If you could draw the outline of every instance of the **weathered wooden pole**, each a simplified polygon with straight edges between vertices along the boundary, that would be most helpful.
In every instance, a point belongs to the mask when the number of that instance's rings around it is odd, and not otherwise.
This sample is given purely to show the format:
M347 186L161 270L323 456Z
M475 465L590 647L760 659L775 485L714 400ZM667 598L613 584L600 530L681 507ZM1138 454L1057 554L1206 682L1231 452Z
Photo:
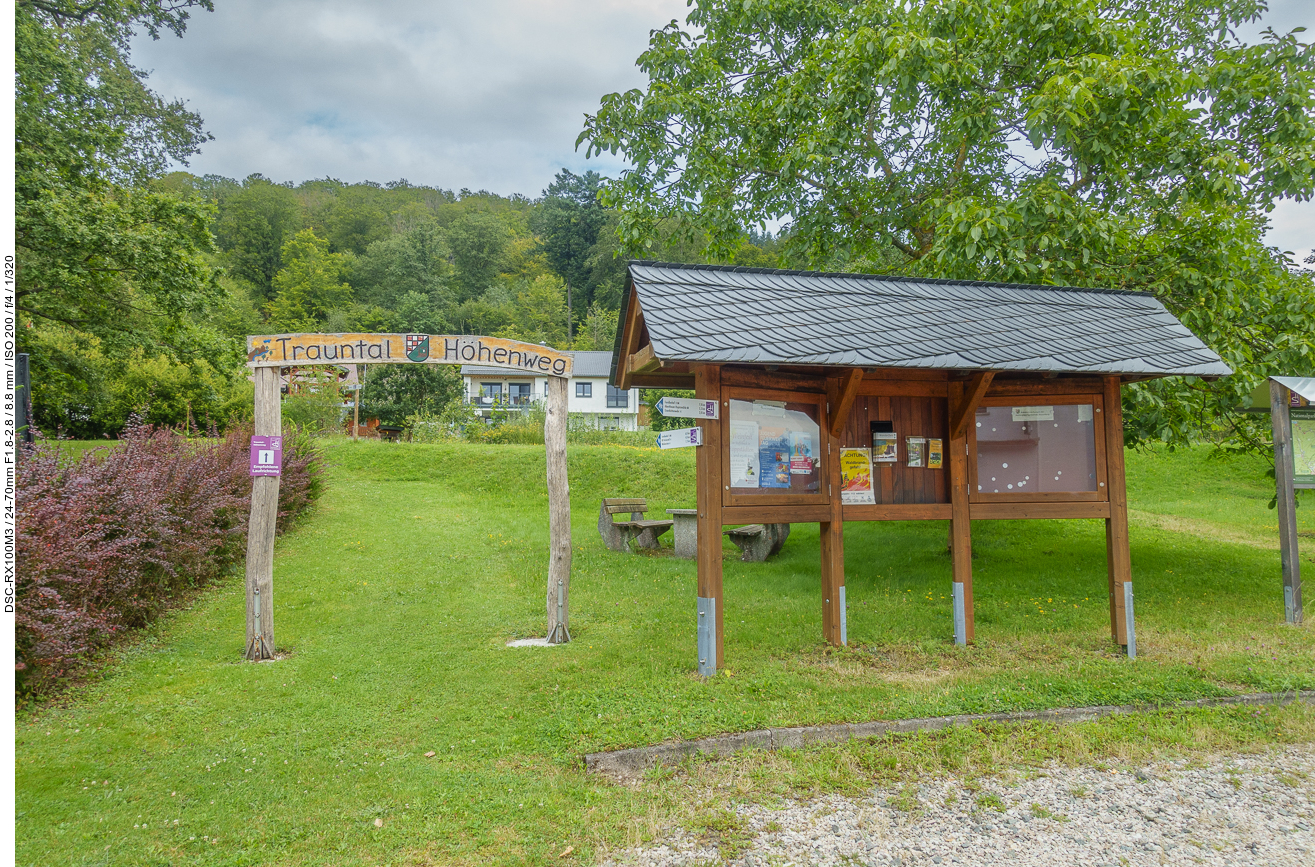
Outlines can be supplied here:
M1276 502L1279 530L1284 599L1285 618L1288 624L1300 625L1303 619L1297 530L1295 514L1295 473L1289 402L1289 389L1271 379L1269 383L1276 484Z
M352 438L354 442L358 440L360 396L362 386L361 365L354 365L357 381L355 392L353 415L353 425Z
M253 479L245 574L246 580L246 658L253 660L272 658L274 651L273 608L273 557L280 480L278 476L258 476ZM254 432L256 436L281 436L281 400L278 367L261 367L254 370L255 392Z
M569 589L572 555L566 438L568 405L567 396L567 378L553 376L548 379L547 411L544 426L547 482L549 504L550 554L546 598L548 621L547 641L551 644L560 644L569 641Z
M841 498L840 453L840 438L832 432L832 420L828 417L824 429L820 431L823 465L822 474L830 494L829 519L819 523L823 639L833 646L843 646L847 643L843 530L843 514ZM841 385L839 378L831 377L826 380L827 406L838 413L840 408Z
M697 563L697 600L698 674L712 677L724 664L724 613L722 547L722 528L723 486L721 456L721 420L700 419L698 423L703 430L704 444L696 448ZM695 396L700 399L721 401L721 369L719 365L700 364L695 369Z
M966 405L986 392L975 379L966 390L963 382L949 382L949 406L951 419L948 443L948 461L951 501L951 518L949 532L952 572L952 606L955 643L961 646L974 642L975 625L973 587L968 450L968 424L975 416L975 406Z
M1121 378L1117 376L1105 376L1103 392L1103 419L1110 514L1106 521L1107 567L1111 622L1111 634L1114 642L1127 648L1129 657L1136 657L1135 628L1132 629L1134 613L1130 606L1134 595L1126 586L1132 582L1125 470L1125 449L1121 402Z

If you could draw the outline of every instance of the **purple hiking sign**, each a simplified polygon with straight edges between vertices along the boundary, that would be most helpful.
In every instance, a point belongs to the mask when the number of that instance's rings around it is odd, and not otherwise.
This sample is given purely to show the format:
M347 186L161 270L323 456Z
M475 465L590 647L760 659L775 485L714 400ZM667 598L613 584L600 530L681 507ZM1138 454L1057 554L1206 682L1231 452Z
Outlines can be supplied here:
M251 440L250 459L250 476L280 476L282 461L282 436L253 436Z

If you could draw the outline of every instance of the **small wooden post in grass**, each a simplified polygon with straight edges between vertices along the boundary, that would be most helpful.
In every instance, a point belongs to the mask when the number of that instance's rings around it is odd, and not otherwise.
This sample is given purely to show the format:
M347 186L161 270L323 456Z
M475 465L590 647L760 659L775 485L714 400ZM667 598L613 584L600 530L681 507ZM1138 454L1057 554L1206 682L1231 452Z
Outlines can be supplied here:
M358 440L360 396L362 386L361 365L354 365L357 382L355 394L353 413L353 429L352 438L354 442Z
M280 480L278 476L257 476L253 480L245 574L246 580L246 658L255 661L271 658L274 652L273 609L273 557ZM256 436L281 436L281 414L279 372L277 366L254 369L255 395L254 420Z
M1297 528L1295 514L1295 472L1289 403L1289 388L1271 379L1269 383L1276 484L1276 504L1279 528L1285 616L1286 623L1299 626L1303 620Z
M572 554L570 536L570 511L566 440L568 406L566 377L550 376L548 380L548 397L544 431L545 439L547 484L549 499L550 555L546 596L548 620L547 640L551 645L570 641L568 601Z

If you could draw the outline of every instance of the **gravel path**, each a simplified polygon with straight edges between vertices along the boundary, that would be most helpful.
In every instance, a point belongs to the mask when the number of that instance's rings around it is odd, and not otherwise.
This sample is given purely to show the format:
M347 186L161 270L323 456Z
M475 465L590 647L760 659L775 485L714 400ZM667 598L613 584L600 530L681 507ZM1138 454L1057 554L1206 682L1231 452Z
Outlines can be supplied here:
M730 863L750 867L773 865L868 865L912 867L927 865L1081 865L1087 867L1106 865L1315 865L1315 747L1304 746L1262 755L1216 757L1204 763L1180 761L1148 766L1134 772L1053 767L1014 784L1000 780L978 780L974 791L955 779L939 781L911 790L880 788L863 800L832 796L775 809L744 805L735 809L751 837ZM652 847L626 852L608 864L647 867L717 863L723 860L715 845L680 830ZM911 807L914 794L920 804L914 812L892 806L892 800Z

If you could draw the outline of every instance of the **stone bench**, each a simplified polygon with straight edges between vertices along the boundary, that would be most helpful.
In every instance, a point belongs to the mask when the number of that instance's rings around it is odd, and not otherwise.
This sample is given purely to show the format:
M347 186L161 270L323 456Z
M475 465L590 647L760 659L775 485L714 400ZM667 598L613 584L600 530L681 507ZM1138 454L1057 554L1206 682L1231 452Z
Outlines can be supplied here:
M790 533L790 523L757 524L723 531L742 552L741 559L746 562L761 562L780 551ZM666 511L674 520L674 555L686 559L697 559L697 509L667 509Z
M741 552L741 560L745 562L762 562L780 551L789 535L790 531L790 523L771 523L750 525L723 531Z
M697 559L697 509L666 509L667 514L672 516L674 523L673 532L675 556L686 559Z
M599 518L599 530L605 544L610 550L625 552L632 551L632 543L638 547L654 549L659 548L659 537L674 525L672 520L644 520L647 509L646 499L638 498L608 498L602 500ZM615 520L614 516L629 513L630 520Z

